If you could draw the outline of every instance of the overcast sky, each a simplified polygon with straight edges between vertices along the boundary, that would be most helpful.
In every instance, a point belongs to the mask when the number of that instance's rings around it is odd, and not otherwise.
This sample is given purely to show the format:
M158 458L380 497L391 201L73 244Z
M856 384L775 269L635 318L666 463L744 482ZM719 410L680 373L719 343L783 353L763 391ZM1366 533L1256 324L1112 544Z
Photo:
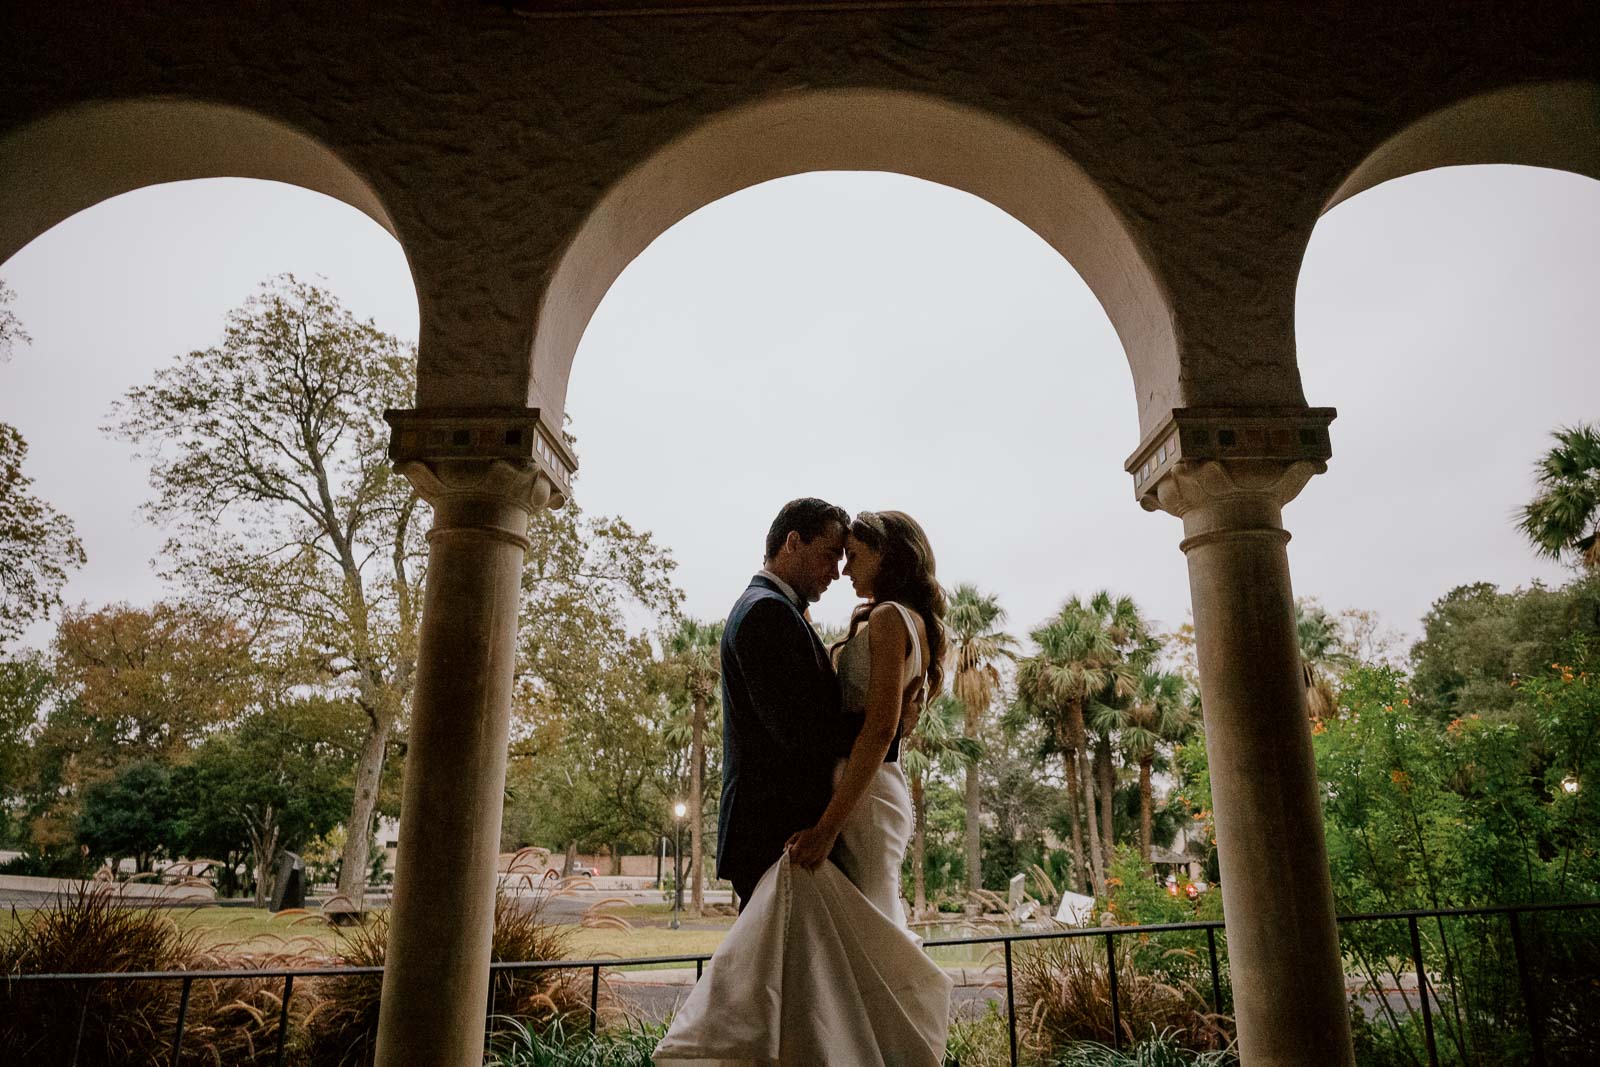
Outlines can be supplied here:
M1019 222L968 194L895 175L823 173L769 182L714 203L667 232L624 272L599 308L578 352L568 405L583 467L576 492L585 509L621 514L672 548L691 613L720 618L759 563L761 538L777 506L794 495L822 495L850 509L903 508L928 529L945 583L969 581L1000 595L1019 634L1043 620L1065 596L1105 587L1130 594L1166 628L1186 620L1190 604L1177 519L1139 510L1121 464L1139 439L1130 372L1108 319L1072 268ZM1411 634L1431 601L1459 582L1560 582L1568 572L1535 559L1512 528L1512 513L1531 493L1531 467L1554 425L1600 418L1600 300L1600 183L1568 174L1505 166L1442 170L1385 184L1340 206L1317 226L1299 283L1299 357L1309 402L1338 408L1331 465L1286 512L1295 589L1334 608L1375 608L1391 627ZM366 216L329 198L275 183L216 179L131 192L68 219L0 266L32 342L0 368L0 418L24 432L37 491L76 522L90 559L65 590L69 602L152 601L164 592L149 563L162 539L136 511L149 492L143 467L99 431L112 401L177 353L217 342L225 315L274 272L320 275L350 308L405 339L417 336L415 296L400 247ZM843 620L851 598L841 581L818 608L822 620ZM48 624L28 633L35 645L49 640Z

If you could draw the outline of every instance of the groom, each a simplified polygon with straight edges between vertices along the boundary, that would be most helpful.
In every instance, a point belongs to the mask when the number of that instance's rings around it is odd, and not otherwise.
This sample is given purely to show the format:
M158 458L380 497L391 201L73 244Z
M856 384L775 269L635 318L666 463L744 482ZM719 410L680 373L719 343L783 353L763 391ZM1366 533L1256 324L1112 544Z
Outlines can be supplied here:
M765 872L779 859L789 837L818 823L831 798L833 766L854 740L840 709L840 689L824 646L803 613L836 580L850 519L845 510L816 498L801 498L783 505L766 538L764 565L730 611L721 642L723 729L723 782L720 811L717 876L731 881L742 909Z

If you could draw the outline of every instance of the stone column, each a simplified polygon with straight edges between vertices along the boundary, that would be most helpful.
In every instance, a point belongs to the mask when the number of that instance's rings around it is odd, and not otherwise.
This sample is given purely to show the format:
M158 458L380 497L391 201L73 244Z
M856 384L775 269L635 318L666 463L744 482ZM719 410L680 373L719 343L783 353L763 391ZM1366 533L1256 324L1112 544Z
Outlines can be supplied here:
M1142 505L1183 519L1192 600L1240 1060L1248 1066L1353 1064L1348 1013L1298 646L1282 509L1327 464L1331 409L1177 409L1128 462Z
M571 473L570 455L540 424L535 410L391 412L386 415L394 430L390 458L434 509L404 781L395 884L381 1002L376 1062L383 1067L422 1064L463 1067L481 1065L488 994L490 954L520 587L532 510L561 503Z

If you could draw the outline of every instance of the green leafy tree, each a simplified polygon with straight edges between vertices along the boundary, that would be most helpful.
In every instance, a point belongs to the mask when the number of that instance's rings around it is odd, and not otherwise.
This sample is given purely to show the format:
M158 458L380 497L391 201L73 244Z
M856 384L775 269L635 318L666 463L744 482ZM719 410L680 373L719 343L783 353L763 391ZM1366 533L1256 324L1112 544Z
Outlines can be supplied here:
M134 858L137 872L149 872L158 853L171 853L176 837L175 808L170 769L151 759L124 765L110 777L91 784L85 791L77 828L77 840L93 857L110 859L114 871L121 857Z
M152 517L176 530L163 551L167 572L200 596L264 619L262 634L283 658L305 656L320 671L323 686L359 706L368 723L356 764L339 891L359 902L387 750L405 710L413 682L424 551L419 497L388 464L384 408L409 403L414 393L414 351L351 313L328 291L283 274L264 283L248 303L229 314L221 343L184 354L157 372L151 384L133 389L115 409L113 431L136 444L151 462Z
M272 890L277 859L286 850L297 850L332 828L348 815L350 802L349 750L338 729L330 730L329 706L322 699L276 701L206 741L188 762L173 772L173 836L196 856L220 849L226 856L248 852L255 875L255 901L261 907ZM348 723L356 717L347 713L332 718Z
M1040 724L1008 714L1000 721L991 723L984 734L984 756L978 765L983 793L983 809L991 815L994 827L985 830L983 868L985 888L996 892L1006 889L1010 877L1045 861L1044 836L1057 815L1066 815L1058 780L1046 774L1038 756L1042 743Z
M1600 687L1593 684L1599 664L1586 642L1577 641L1561 658L1515 688L1521 713L1491 717L1466 714L1445 724L1414 709L1406 676L1389 667L1361 667L1349 672L1340 694L1341 715L1313 726L1334 895L1341 911L1401 910L1592 899L1600 890L1600 807L1586 788L1600 760ZM1510 1015L1515 976L1503 921L1495 917L1429 921L1424 927L1424 953L1438 973L1441 1008L1434 1022L1457 1062L1526 1062L1525 1029ZM1574 1028L1561 1041L1583 1034L1592 1047L1596 1001L1592 984L1579 977L1592 968L1593 936L1577 928L1539 947L1542 971L1557 979L1540 990L1541 1000ZM1342 930L1342 941L1369 981L1395 985L1410 953L1404 930L1382 924ZM1418 1056L1421 1042L1414 1023L1386 1002L1379 1005L1396 1037Z
M1600 571L1600 426L1581 424L1552 432L1556 442L1537 464L1537 493L1522 510L1518 525L1538 554L1557 561L1570 557L1590 571Z
M971 584L960 584L950 594L945 622L951 667L951 690L964 710L963 735L977 742L1001 682L1000 665L1014 658L1015 639L1002 629L1006 616L996 596L983 593ZM965 778L965 858L968 890L983 889L981 834L981 787L976 763L967 767Z
M0 645L15 638L31 623L44 617L61 603L61 591L71 570L85 563L85 553L70 520L41 499L32 491L33 480L22 472L28 448L19 431L0 422Z
M0 660L0 846L14 848L28 844L26 826L29 813L41 799L37 789L36 742L46 713L56 695L57 688L47 660L41 653L27 652Z
M693 915L700 916L704 907L704 851L703 844L707 733L717 720L720 707L720 644L724 625L683 618L662 636L663 668L672 693L688 709L687 738L670 731L667 740L673 744L688 743L690 774L687 803L691 842L689 871L691 895L690 910Z
M1545 672L1571 638L1600 639L1600 575L1588 575L1555 589L1537 585L1504 593L1488 582L1459 586L1435 601L1422 621L1422 638L1411 648L1411 684L1418 709L1442 723L1472 713L1488 718L1517 717L1527 710L1517 699L1516 683Z
M926 849L927 835L927 780L942 763L954 761L971 765L982 757L981 743L962 734L965 712L961 702L948 694L940 696L921 713L912 732L902 742L901 763L909 782L914 817L912 847L910 861L913 884L913 917L922 917L927 911Z
M682 595L671 581L676 562L651 536L614 517L590 517L572 505L559 511L538 512L531 521L529 562L524 574L518 650L517 684L503 847L539 844L575 853L578 846L613 847L624 839L653 848L656 835L671 829L670 801L682 795L688 760L665 739L673 718L649 645L628 631L629 613L671 619Z
M14 427L0 422L0 646L17 636L23 629L61 605L61 590L70 571L86 562L84 551L70 520L33 494L32 479L22 473L27 454L27 443ZM0 363L8 361L16 345L31 341L10 305L16 294L0 280Z

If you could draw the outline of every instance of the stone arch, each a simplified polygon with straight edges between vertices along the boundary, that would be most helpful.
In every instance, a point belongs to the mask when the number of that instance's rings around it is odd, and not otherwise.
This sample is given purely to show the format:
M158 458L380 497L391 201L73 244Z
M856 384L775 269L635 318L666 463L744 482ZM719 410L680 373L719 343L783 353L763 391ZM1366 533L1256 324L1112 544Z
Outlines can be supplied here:
M1439 167L1480 164L1517 164L1565 170L1600 180L1600 82L1562 81L1527 84L1485 92L1450 104L1413 121L1375 147L1344 180L1322 207L1323 214L1347 199L1388 180Z
M281 122L241 108L181 98L141 98L83 103L43 117L0 137L0 188L6 189L6 206L0 213L0 263L60 221L104 200L146 186L197 178L240 177L285 182L327 195L359 209L393 234L397 232L389 214L368 182L334 152L315 139Z
M952 187L983 198L1021 221L1067 258L1095 294L1114 325L1131 366L1142 424L1157 421L1179 400L1179 375L1176 330L1164 287L1139 242L1107 195L1083 169L1039 134L987 113L922 94L871 90L819 90L790 92L717 116L670 143L637 166L603 196L571 238L540 299L531 357L530 404L557 415L563 410L571 365L584 329L612 282L654 239L695 210L743 188L790 175L823 170L893 171Z

